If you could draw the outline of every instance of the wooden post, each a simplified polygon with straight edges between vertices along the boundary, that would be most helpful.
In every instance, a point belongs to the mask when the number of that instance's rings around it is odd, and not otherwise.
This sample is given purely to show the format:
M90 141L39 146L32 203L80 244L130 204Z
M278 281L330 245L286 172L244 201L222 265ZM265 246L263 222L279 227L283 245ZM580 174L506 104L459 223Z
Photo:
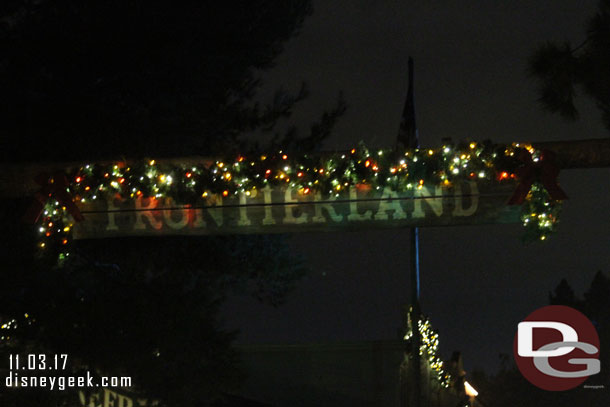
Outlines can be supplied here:
M413 364L414 377L413 390L414 388L413 401L413 407L421 407L422 386L421 369L421 360L419 352L421 343L418 323L420 318L421 313L419 300L420 296L419 287L420 283L419 264L419 229L413 226L410 230L411 243L410 258L411 301L411 314L412 342L411 356Z
M422 401L422 391L421 360L419 352L421 341L419 332L420 306L420 286L419 241L419 231L417 226L410 227L410 265L409 269L411 289L410 307L410 315L412 335L411 353L410 358L412 365L407 367L413 372L413 381L411 384L412 394L406 399L401 400L402 407L421 407ZM413 58L409 57L408 62L408 85L407 94L397 138L397 149L404 148L419 148L419 137L416 122L414 99L414 63ZM412 401L412 406L408 404ZM406 385L406 382L400 385Z

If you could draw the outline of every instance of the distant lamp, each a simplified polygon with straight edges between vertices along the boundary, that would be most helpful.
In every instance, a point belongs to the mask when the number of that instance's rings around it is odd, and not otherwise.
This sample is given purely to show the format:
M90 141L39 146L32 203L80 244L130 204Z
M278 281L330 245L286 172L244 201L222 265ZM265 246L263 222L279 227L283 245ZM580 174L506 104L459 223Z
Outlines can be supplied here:
M471 384L466 381L464 383L465 392L469 397L473 398L478 396L478 393Z

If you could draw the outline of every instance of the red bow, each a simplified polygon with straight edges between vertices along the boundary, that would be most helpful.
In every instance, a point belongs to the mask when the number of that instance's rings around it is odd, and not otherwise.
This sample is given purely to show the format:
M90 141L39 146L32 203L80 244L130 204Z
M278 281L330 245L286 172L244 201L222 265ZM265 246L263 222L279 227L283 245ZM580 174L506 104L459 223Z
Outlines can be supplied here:
M543 150L538 161L534 162L527 150L522 150L520 157L524 164L515 171L520 180L519 184L508 202L509 205L519 205L523 203L534 182L540 181L553 200L562 200L568 198L564 191L558 185L557 180L559 169L555 162L555 154L549 150Z
M34 201L23 216L24 221L33 224L37 222L49 198L53 196L61 205L65 207L72 216L76 222L84 219L78 208L73 201L72 197L68 191L68 180L66 175L62 172L57 172L53 175L45 174L40 174L34 179L38 184L42 186L41 190L36 193L34 197Z

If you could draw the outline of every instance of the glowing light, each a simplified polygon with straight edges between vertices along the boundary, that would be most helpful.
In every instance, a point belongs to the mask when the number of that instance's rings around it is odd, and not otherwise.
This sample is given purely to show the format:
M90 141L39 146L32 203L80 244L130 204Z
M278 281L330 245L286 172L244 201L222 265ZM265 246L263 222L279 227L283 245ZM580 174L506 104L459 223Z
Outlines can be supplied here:
M477 397L479 393L478 392L468 381L464 381L464 387L466 395L467 395L470 397Z

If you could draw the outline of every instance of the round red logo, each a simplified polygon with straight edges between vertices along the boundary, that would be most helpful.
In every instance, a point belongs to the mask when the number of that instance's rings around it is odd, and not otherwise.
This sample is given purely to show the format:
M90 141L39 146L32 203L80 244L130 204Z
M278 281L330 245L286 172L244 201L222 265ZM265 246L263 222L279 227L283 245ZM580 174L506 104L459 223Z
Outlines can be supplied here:
M599 373L600 369L599 354L599 339L596 329L588 318L580 312L570 307L564 306L546 306L535 311L526 317L518 326L518 330L514 340L513 348L516 364L520 371L527 380L534 385L545 390L556 391L568 390L576 387L583 383L589 376Z

